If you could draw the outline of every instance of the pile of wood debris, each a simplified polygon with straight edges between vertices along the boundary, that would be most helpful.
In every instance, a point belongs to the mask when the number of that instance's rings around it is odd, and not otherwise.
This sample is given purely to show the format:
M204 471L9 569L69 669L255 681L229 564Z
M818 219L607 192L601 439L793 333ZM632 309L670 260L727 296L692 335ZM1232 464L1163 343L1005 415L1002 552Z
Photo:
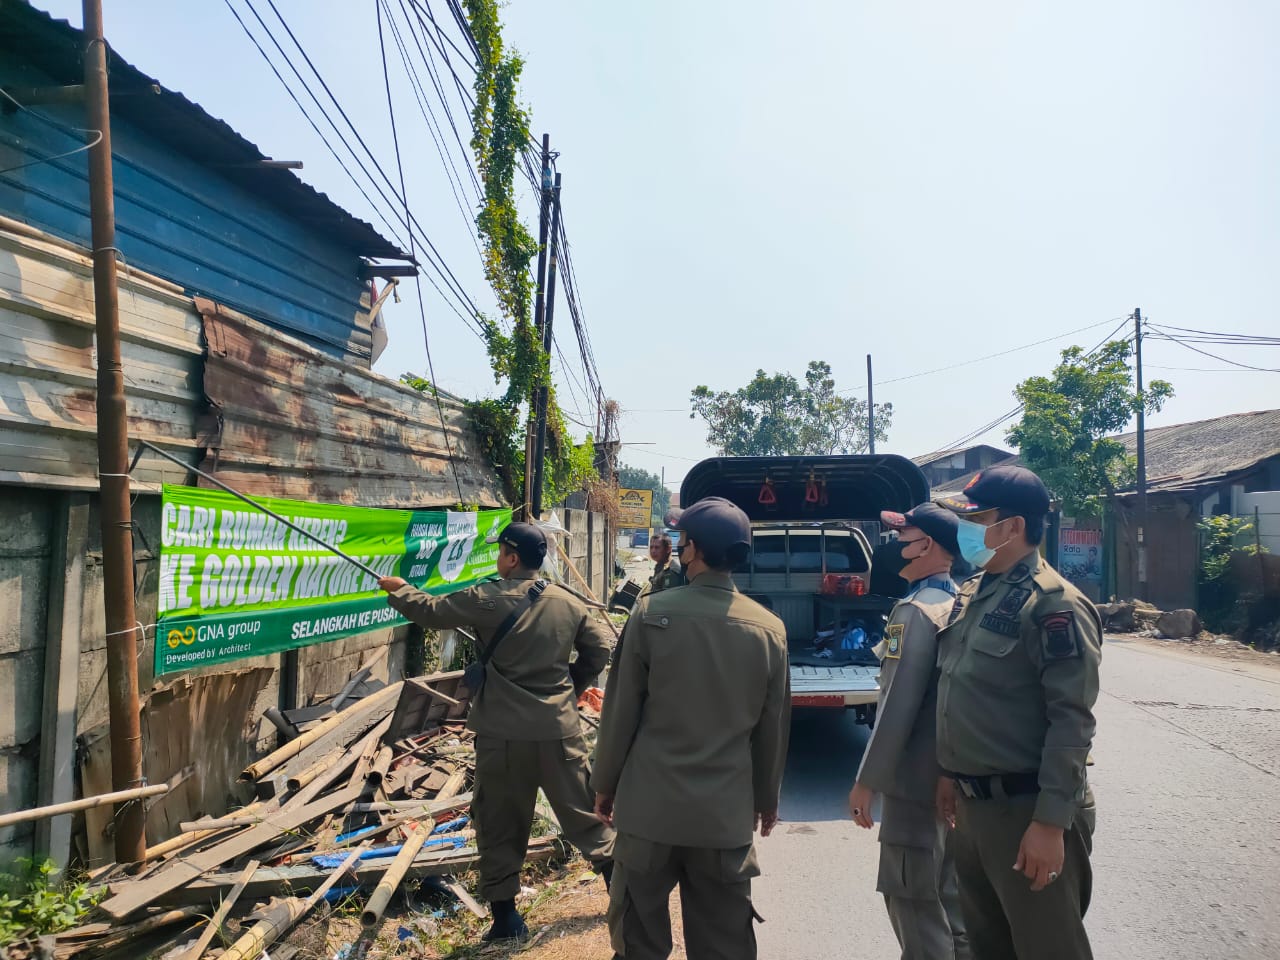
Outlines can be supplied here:
M226 960L254 960L323 900L365 896L362 919L367 928L379 925L393 894L407 881L436 876L477 916L485 912L451 876L475 866L477 854L468 815L474 769L474 737L464 727L468 699L461 672L449 672L392 684L341 704L342 710L290 721L311 726L245 769L240 778L253 786L257 800L225 817L183 824L184 833L149 850L145 864L113 867L99 878L109 891L98 907L102 920L56 935L53 955L60 960L142 955L141 946L187 960L216 955ZM544 859L556 852L555 836L532 839L529 859ZM221 953L214 953L229 937L222 926L229 917L247 915L234 942Z

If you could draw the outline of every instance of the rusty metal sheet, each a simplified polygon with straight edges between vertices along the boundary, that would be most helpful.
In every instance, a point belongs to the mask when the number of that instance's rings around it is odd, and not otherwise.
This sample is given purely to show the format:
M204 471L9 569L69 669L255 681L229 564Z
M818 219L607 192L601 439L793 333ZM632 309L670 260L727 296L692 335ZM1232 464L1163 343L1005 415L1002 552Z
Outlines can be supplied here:
M211 408L198 426L199 444L207 449L201 468L244 493L328 502L400 508L452 506L460 501L493 508L502 504L499 480L482 452L460 401L442 396L443 424L434 399L370 371L347 365L245 316L203 298L196 298L207 346L203 387ZM452 449L462 490L461 499L446 449Z
M77 247L0 220L0 483L87 490L97 490L96 369L91 262ZM200 402L200 323L189 299L167 282L123 268L120 274L120 321L130 439L148 439L195 463L194 423ZM134 476L135 491L157 490L160 481L184 482L183 470L145 462Z

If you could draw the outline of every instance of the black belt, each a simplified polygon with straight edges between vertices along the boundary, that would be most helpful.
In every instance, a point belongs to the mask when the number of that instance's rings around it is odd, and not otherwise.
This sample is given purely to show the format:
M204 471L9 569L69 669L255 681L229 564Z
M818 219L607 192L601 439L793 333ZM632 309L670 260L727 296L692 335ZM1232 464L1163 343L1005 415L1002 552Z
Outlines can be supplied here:
M1022 795L1037 794L1040 790L1038 773L1020 773L973 776L944 771L945 775L954 781L962 794L968 799L989 799ZM992 788L998 782L1003 794Z

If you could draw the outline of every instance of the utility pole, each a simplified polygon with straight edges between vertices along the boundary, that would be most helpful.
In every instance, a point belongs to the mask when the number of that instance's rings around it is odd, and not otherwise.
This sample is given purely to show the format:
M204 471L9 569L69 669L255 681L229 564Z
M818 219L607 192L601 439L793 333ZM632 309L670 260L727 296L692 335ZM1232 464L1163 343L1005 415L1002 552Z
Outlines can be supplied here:
M867 387L868 395L867 404L868 410L869 454L875 454L875 422L874 399L872 377L872 355L868 353L866 357L867 369Z
M1142 320L1140 308L1135 308L1133 315L1135 326L1135 344L1137 403L1136 455L1137 465L1137 563L1138 599L1148 601L1147 558L1145 532L1147 524L1147 485L1145 447L1145 403L1142 364Z
M539 225L534 321L538 342L543 342L545 321L545 282L548 252L547 246L552 179L549 134L544 134L542 140L542 153ZM525 483L525 505L531 514L527 519L537 522L542 496L535 475L536 471L537 451L536 426L539 389L535 387L529 399L529 415L526 440Z
M96 398L111 760L113 792L144 786L140 726L137 636L138 629L135 611L127 419L119 328L109 97L101 0L83 0L85 98L88 128L102 132L99 142L88 151L92 254L98 364ZM141 861L145 851L145 810L140 801L130 800L115 808L115 857L120 863Z
M546 296L542 334L542 347L548 358L548 377L553 339L553 321L559 241L561 174L556 173L552 196L551 233ZM535 451L534 474L531 505L533 517L539 519L542 507L545 472L546 435L549 404L549 386L544 384L538 388L535 406Z

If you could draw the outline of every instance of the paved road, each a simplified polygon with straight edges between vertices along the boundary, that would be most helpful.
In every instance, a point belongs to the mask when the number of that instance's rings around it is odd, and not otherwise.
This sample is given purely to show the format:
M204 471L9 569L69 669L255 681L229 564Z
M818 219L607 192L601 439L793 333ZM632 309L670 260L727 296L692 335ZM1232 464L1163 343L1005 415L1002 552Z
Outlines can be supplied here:
M1095 891L1087 921L1097 957L1135 960L1274 960L1280 953L1280 670L1271 664L1224 660L1137 640L1107 638L1091 780L1100 806L1094 854ZM848 820L845 801L867 734L842 714L813 710L796 713L779 832L759 845L764 876L757 884L755 901L767 921L759 930L761 958L891 960L899 955L874 884L877 851L874 832L859 830Z

